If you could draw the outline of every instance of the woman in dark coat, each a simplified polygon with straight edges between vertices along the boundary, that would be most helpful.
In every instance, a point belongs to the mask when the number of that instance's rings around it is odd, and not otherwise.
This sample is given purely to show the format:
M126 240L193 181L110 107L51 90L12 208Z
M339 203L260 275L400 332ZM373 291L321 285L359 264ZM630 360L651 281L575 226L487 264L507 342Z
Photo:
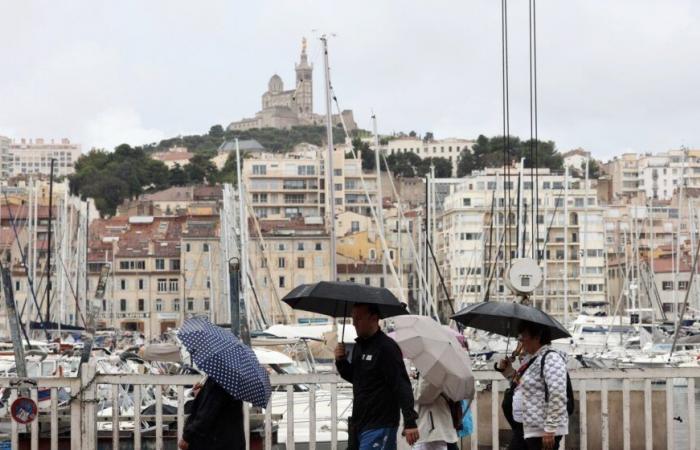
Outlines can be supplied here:
M184 427L182 439L178 445L181 450L245 450L245 440L243 420L243 408L242 401L235 399L212 379L208 378L201 390L197 393L192 405L191 412Z

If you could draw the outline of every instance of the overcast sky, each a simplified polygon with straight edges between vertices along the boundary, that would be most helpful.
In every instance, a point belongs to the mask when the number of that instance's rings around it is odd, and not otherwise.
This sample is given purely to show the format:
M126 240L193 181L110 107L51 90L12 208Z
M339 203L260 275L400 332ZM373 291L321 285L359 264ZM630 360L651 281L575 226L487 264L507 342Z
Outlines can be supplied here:
M315 110L323 113L322 64L318 30L336 34L330 42L332 80L342 109L353 109L359 126L371 129L370 112L376 111L381 134L402 131L433 132L437 138L501 134L500 2L495 0L369 1L239 1L124 0L117 2L29 0L0 2L0 133L16 139L21 137L70 138L83 144L84 150L94 146L111 148L121 142L140 144L180 134L207 132L210 126L252 116L260 107L260 98L272 73L281 75L286 87L291 89L302 36L309 38L309 58L315 65ZM538 0L539 136L556 142L560 150L583 147L602 159L625 151L656 152L682 146L700 148L700 3L696 0ZM509 1L511 68L511 133L529 137L527 0Z

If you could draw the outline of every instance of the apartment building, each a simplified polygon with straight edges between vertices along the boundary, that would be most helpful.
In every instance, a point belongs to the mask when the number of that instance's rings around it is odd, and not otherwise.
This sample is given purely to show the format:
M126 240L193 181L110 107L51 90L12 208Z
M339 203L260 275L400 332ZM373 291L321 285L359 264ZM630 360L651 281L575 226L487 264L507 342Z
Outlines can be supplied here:
M522 182L522 207L517 211L517 175L504 181L502 169L491 168L472 173L445 198L445 206L436 229L437 252L450 296L461 306L481 301L487 296L491 299L505 300L513 298L500 279L507 268L503 260L504 255L513 258L523 255L528 257L539 256L544 279L532 298L534 304L564 320L568 320L578 313L586 302L605 301L605 267L603 210L597 203L595 186L585 186L584 180L569 176L568 171L562 173L540 168L539 175L538 209L534 234L532 228L531 194L533 186L528 179ZM504 187L509 187L512 219L506 224L507 197L504 193ZM519 227L516 217L520 217L522 221ZM537 247L533 253L533 241Z
M268 324L283 323L327 323L330 319L325 316L293 310L280 300L297 285L332 279L329 248L330 239L323 221L306 218L297 217L292 219L251 221L250 228L249 258L251 270L252 288L255 292L254 298L256 303L254 310L265 319L262 321Z
M619 198L630 198L639 195L639 158L637 154L633 153L626 153L614 158L603 166L604 171L612 177L612 192Z
M326 176L324 167L325 151L319 147L307 146L311 149L282 154L270 153L258 153L244 163L243 174L247 191L247 198L258 218L275 220L302 217L326 217ZM377 192L376 173L362 173L361 161L346 157L348 146L338 145L333 156L335 199L334 197L335 212L351 211L365 215L371 215L370 203L375 205ZM369 192L369 202L364 188Z
M59 178L73 173L75 163L81 155L81 146L67 139L53 140L46 140L41 138L33 139L23 139L10 143L9 154L9 175L27 174L34 173L50 174L51 159L54 159L54 176Z
M388 155L399 153L414 153L422 159L441 157L449 160L452 164L452 177L457 176L457 166L461 152L466 149L470 149L474 145L475 141L467 139L451 138L425 141L418 138L406 137L391 140L380 148Z
M217 260L219 252L219 222L216 216L170 216L166 217L140 216L119 216L109 219L97 219L91 224L87 266L89 293L95 293L103 265L110 267L105 293L97 319L98 328L112 328L142 333L148 337L156 337L170 329L178 327L185 318L202 314L207 315L215 322L225 320L226 307L222 299Z

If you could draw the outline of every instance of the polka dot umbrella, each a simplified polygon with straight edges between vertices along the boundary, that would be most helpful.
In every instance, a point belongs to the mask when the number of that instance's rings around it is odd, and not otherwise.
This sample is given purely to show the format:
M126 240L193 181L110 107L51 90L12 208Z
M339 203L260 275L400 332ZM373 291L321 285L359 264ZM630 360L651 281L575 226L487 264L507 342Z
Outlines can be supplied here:
M205 317L195 317L186 320L178 333L178 337L189 352L195 365L229 393L233 398L249 402L258 407L266 407L271 394L271 387L268 374L264 367L260 364L253 350L239 340L229 331L213 324Z

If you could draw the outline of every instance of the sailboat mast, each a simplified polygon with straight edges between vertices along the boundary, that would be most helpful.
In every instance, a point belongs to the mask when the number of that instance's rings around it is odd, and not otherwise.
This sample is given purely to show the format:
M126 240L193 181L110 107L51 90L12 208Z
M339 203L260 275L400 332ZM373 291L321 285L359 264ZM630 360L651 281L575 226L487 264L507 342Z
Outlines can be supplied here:
M334 174L333 159L334 151L331 96L330 74L328 52L328 39L325 34L320 38L323 45L325 85L324 86L326 101L326 107L327 149L326 174L327 184L328 200L327 198L328 209L327 213L328 217L329 240L329 252L331 281L337 281L336 248L335 213L335 197Z
M589 183L589 165L590 155L588 155L585 162L583 212L583 229L582 235L583 253L582 258L584 262L579 274L583 288L580 293L579 308L579 313L583 313L583 304L585 299L586 289L588 285L587 280L588 261L587 256L587 242L588 207Z
M376 115L372 114L374 139L375 152L375 156L377 184L377 226L380 234L384 235L383 203L380 163L380 150L377 126ZM382 273L385 281L387 276L385 252L382 252ZM399 244L400 246L400 239Z
M50 161L50 172L49 195L48 227L47 250L47 265L46 269L47 275L46 298L46 321L50 323L50 313L51 291L52 286L51 275L51 252L52 230L53 189L54 169L55 161L52 157Z
M569 311L568 282L569 275L568 270L569 265L568 264L569 257L568 228L569 217L568 212L568 200L569 170L568 165L565 169L564 186L564 262L563 277L564 293L563 291L564 299L564 325L568 327L569 323L569 319L568 315Z

